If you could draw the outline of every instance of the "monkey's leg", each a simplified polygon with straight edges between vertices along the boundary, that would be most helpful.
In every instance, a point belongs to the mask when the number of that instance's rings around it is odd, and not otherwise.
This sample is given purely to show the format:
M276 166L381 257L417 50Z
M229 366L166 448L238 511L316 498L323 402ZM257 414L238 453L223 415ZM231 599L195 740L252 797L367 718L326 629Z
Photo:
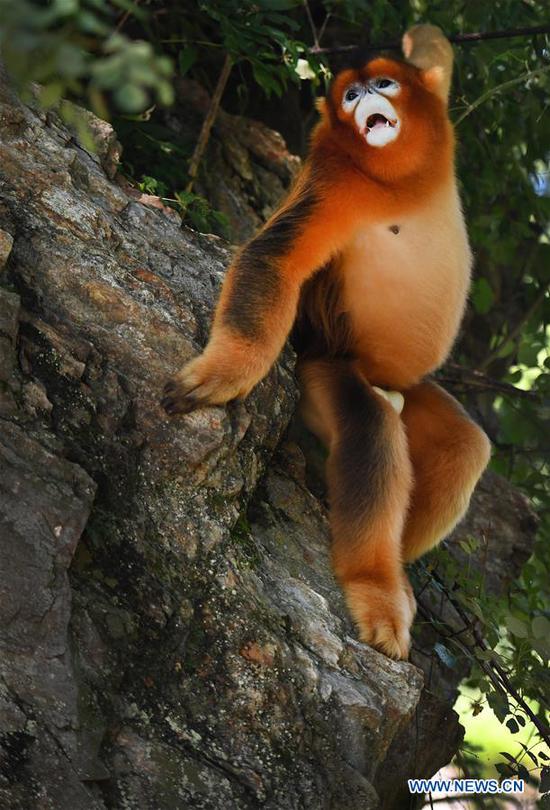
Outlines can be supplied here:
M403 424L398 414L387 400L375 392L351 362L322 360L303 363L300 370L303 393L301 408L306 425L328 446L327 474L329 490L333 568L343 588L349 609L358 626L361 639L395 658L406 658L409 652L410 628L415 612L414 596L402 567L401 552L401 536L411 488L411 469Z
M406 561L412 561L432 548L451 531L466 512L474 487L490 459L490 444L486 435L472 420L460 404L449 394L433 382L424 382L405 392L405 403L402 416L406 429L414 479L410 507L403 534L403 556Z

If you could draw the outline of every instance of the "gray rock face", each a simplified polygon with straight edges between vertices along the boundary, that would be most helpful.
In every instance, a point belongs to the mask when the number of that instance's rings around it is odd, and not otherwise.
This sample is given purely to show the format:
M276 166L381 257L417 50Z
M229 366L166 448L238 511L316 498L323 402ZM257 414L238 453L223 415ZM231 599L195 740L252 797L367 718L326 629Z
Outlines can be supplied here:
M329 567L326 509L306 486L304 455L294 441L281 440L297 399L290 349L247 401L201 411L170 421L156 404L165 378L205 343L212 309L230 252L219 239L182 230L174 217L136 201L111 180L115 140L106 124L91 127L101 144L95 157L78 146L56 117L27 109L0 81L0 330L0 803L11 808L173 810L177 808L241 808L353 810L399 806L406 777L430 774L455 751L461 732L451 708L460 674L432 661L428 638L418 662L433 677L429 694L419 665L395 663L357 642ZM515 493L513 516L504 514L489 491L480 490L472 520L496 522L506 535L505 554L492 573L498 582L528 549L532 533L527 507ZM415 756L409 738L416 727L432 742Z

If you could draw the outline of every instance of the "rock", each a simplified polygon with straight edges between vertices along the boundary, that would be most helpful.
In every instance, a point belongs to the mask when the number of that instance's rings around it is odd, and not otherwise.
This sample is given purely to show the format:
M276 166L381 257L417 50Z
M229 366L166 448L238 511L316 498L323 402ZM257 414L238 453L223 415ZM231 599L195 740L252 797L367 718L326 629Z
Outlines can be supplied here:
M532 551L532 539L538 525L538 520L527 498L502 477L489 471L483 477L474 494L470 511L454 533L452 547L454 556L460 565L468 565L467 556L459 545L459 541L472 537L477 539L480 545L477 555L481 558L485 579L485 587L490 592L498 594L505 592Z
M259 122L229 114L221 109L217 116L195 187L196 191L206 196L214 208L222 212L227 219L232 240L240 244L250 238L275 209L299 171L301 160L295 155L290 154L281 135ZM193 142L196 138L210 102L208 95L195 81L182 79L177 82L178 104L166 114L166 123L180 139L185 136Z
M20 305L20 300L18 295L0 287L0 382L7 383L10 379L14 368L16 343Z
M13 238L9 232L1 230L0 233L0 270L3 269L9 257L13 243Z
M4 806L17 809L196 808L351 810L398 807L407 776L429 775L456 750L461 731L451 708L462 671L449 671L434 655L434 637L420 637L414 663L393 662L357 641L329 566L327 518L322 501L307 488L307 466L300 446L284 436L297 397L290 348L246 402L202 410L170 421L157 404L165 379L206 343L214 300L232 251L221 239L188 231L166 211L142 204L110 179L99 159L79 147L56 115L44 115L21 104L0 80L0 227L14 239L1 281L2 357L0 522L2 553L0 646L0 797ZM490 570L497 584L528 551L533 522L521 498L511 495L508 512L492 496L481 488L471 525L506 535L502 560ZM226 152L243 186L254 182L264 153L282 148L275 134L264 131L262 145L253 126L240 121ZM280 192L287 181L284 155L272 157L262 167ZM415 759L410 736L418 727L424 749Z
M6 422L0 435L0 467L2 471L0 486L0 621L1 628L0 691L2 731L1 744L4 761L0 783L0 796L5 806L33 807L41 794L58 802L75 800L75 807L93 807L76 798L86 793L79 781L87 774L80 769L78 693L70 649L68 627L71 615L71 594L67 572L77 543L88 518L95 491L95 484L82 469L45 449L18 426ZM63 800L60 781L67 779L67 792Z

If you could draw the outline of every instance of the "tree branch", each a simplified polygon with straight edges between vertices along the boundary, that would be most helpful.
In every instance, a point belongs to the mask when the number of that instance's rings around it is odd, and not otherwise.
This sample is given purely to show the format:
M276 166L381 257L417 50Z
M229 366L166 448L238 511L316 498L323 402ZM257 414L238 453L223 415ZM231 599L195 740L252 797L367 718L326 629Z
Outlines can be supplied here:
M314 44L313 48L317 53L320 46L318 34L314 23L309 6L308 0L303 0L303 3L312 33Z
M232 61L230 55L226 54L225 60L213 94L208 112L204 121L192 156L189 163L188 174L190 179L185 190L187 192L191 192L196 178L200 162L207 145L212 127L217 115L224 90L232 68Z
M453 385L462 385L468 389L477 390L475 389L494 391L507 395L511 395L534 401L540 401L540 396L535 392L521 389L509 383L497 380L488 376L480 371L468 369L456 363L449 362L445 365L443 374L437 376L437 380Z
M499 663L493 660L479 663L488 664L500 682L500 688L513 698L516 703L529 718L537 730L541 738L550 746L550 727L537 717L512 684L507 674ZM472 623L469 616L457 600L453 598L446 584L433 570L430 574L438 584L449 601L455 609L467 628L471 629L476 645L483 651L489 651L490 648L474 623ZM440 622L440 618L436 617Z
M532 303L522 315L504 338L497 345L494 350L489 353L479 366L479 371L485 371L493 361L497 359L500 353L507 344L516 339L520 334L524 325L529 321L532 316L543 302L547 293L546 287L543 287Z
M467 107L465 111L453 122L456 127L477 108L491 97L496 94L512 88L514 86L522 83L536 76L550 71L550 64L525 73L517 77L491 88L479 97Z
M550 34L550 25L541 25L537 26L508 29L484 32L473 32L448 36L450 42L456 44L466 44L495 39L504 39L523 36L534 36L538 34ZM401 50L401 42L391 42L373 46L368 46L364 47L355 45L349 45L330 48L314 47L310 49L310 53L321 54L332 54L350 52L357 50Z

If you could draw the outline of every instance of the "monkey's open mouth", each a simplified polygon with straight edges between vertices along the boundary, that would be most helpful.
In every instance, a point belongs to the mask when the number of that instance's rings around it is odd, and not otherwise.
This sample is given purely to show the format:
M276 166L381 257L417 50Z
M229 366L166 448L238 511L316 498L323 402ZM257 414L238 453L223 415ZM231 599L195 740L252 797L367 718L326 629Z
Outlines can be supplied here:
M370 131L382 127L382 128L389 127L395 127L397 121L392 121L387 118L383 115L379 113L375 113L367 117L366 126L367 130Z

